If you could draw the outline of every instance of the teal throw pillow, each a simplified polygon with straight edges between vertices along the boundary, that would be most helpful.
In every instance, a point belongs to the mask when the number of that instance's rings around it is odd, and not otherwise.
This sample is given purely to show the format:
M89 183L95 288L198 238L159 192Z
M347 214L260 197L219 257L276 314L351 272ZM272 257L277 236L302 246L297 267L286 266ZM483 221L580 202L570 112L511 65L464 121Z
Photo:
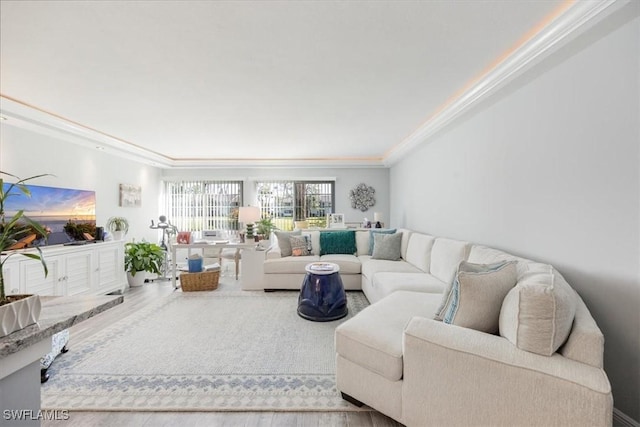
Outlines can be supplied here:
M333 254L355 254L357 249L356 246L355 232L350 230L346 231L324 231L320 233L320 255Z
M372 255L374 250L375 242L375 241L374 237L376 233L388 234L392 234L396 233L396 229L372 229L371 231L370 229L369 244L369 255Z

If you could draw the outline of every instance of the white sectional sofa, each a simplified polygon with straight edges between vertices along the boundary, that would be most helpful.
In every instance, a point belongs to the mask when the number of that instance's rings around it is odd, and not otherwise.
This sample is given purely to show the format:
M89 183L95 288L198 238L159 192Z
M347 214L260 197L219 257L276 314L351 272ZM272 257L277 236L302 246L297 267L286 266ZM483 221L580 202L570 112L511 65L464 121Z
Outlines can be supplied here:
M306 273L305 267L308 263L322 261L339 264L341 277L346 290L362 290L372 304L395 290L416 290L424 292L441 293L452 279L457 269L459 262L466 259L470 248L469 243L425 235L405 229L359 229L347 231L355 234L355 252L351 254L321 254L320 233L339 233L345 230L324 230L300 231L300 235L308 235L311 243L311 254L307 256L283 256L276 238L273 245L268 251L264 265L264 289L299 289ZM370 251L372 234L394 232L402 234L401 259L397 261L373 259ZM435 259L443 258L441 262L436 262L433 272L430 268L432 249L435 249Z
M369 253L369 231L356 231L357 251L352 255L320 255L319 251L307 257L281 257L276 248L265 263L265 288L299 289L307 262L322 260L340 263L343 281L348 289L361 289L372 304L336 328L336 384L345 398L355 404L363 403L408 426L530 425L535 426L607 426L612 424L613 401L610 384L603 368L604 337L581 298L552 266L513 256L498 250L470 243L398 229L401 235L401 260L373 259ZM500 295L494 307L497 331L490 333L455 324L459 313L472 313L484 299L491 300L491 273L457 273L465 265L494 265L513 265L513 281L504 297ZM448 323L434 319L451 287L457 290L457 313Z
M320 243L321 238L320 233L344 233L345 230L304 230L296 233L308 236L311 249L308 256L282 256L282 250L277 237L273 239L274 245L268 250L264 266L264 289L300 289L303 280L306 273L305 269L306 265L312 262L323 261L339 264L341 277L346 290L361 290L361 274L363 262L369 259L369 242L370 230L349 230L350 233L354 233L355 245L353 254L340 254L330 253L321 255L322 251ZM287 234L276 232L276 236Z

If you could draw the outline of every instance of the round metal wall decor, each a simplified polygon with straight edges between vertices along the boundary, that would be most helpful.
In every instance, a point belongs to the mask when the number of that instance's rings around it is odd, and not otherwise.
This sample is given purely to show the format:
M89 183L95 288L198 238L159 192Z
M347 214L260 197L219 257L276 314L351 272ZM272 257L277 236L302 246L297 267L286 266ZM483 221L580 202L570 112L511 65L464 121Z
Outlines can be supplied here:
M352 207L358 209L363 212L368 210L371 207L375 205L375 190L374 188L363 183L362 183L353 188L350 192L349 198L350 198Z

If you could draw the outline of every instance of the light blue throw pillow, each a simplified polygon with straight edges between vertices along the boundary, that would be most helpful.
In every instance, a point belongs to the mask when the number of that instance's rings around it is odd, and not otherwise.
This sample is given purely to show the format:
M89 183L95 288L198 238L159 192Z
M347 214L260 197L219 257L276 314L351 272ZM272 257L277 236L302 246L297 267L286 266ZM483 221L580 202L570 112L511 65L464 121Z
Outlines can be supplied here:
M376 233L388 234L392 234L396 233L396 229L372 229L371 231L370 229L369 244L369 250L368 255L372 255L374 251L375 241L374 237Z
M389 234L385 233L375 233L373 235L375 242L374 249L372 255L372 259L380 259L384 260L397 261L401 259L401 250L402 234L400 233Z

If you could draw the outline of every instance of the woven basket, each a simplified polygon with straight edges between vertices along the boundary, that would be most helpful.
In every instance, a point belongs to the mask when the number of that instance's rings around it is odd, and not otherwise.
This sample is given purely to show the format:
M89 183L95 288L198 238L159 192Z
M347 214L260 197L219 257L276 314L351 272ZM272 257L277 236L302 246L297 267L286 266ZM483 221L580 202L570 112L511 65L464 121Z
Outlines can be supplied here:
M217 289L219 281L220 271L207 271L199 273L180 273L180 279L181 287L183 292L196 291L208 291Z

